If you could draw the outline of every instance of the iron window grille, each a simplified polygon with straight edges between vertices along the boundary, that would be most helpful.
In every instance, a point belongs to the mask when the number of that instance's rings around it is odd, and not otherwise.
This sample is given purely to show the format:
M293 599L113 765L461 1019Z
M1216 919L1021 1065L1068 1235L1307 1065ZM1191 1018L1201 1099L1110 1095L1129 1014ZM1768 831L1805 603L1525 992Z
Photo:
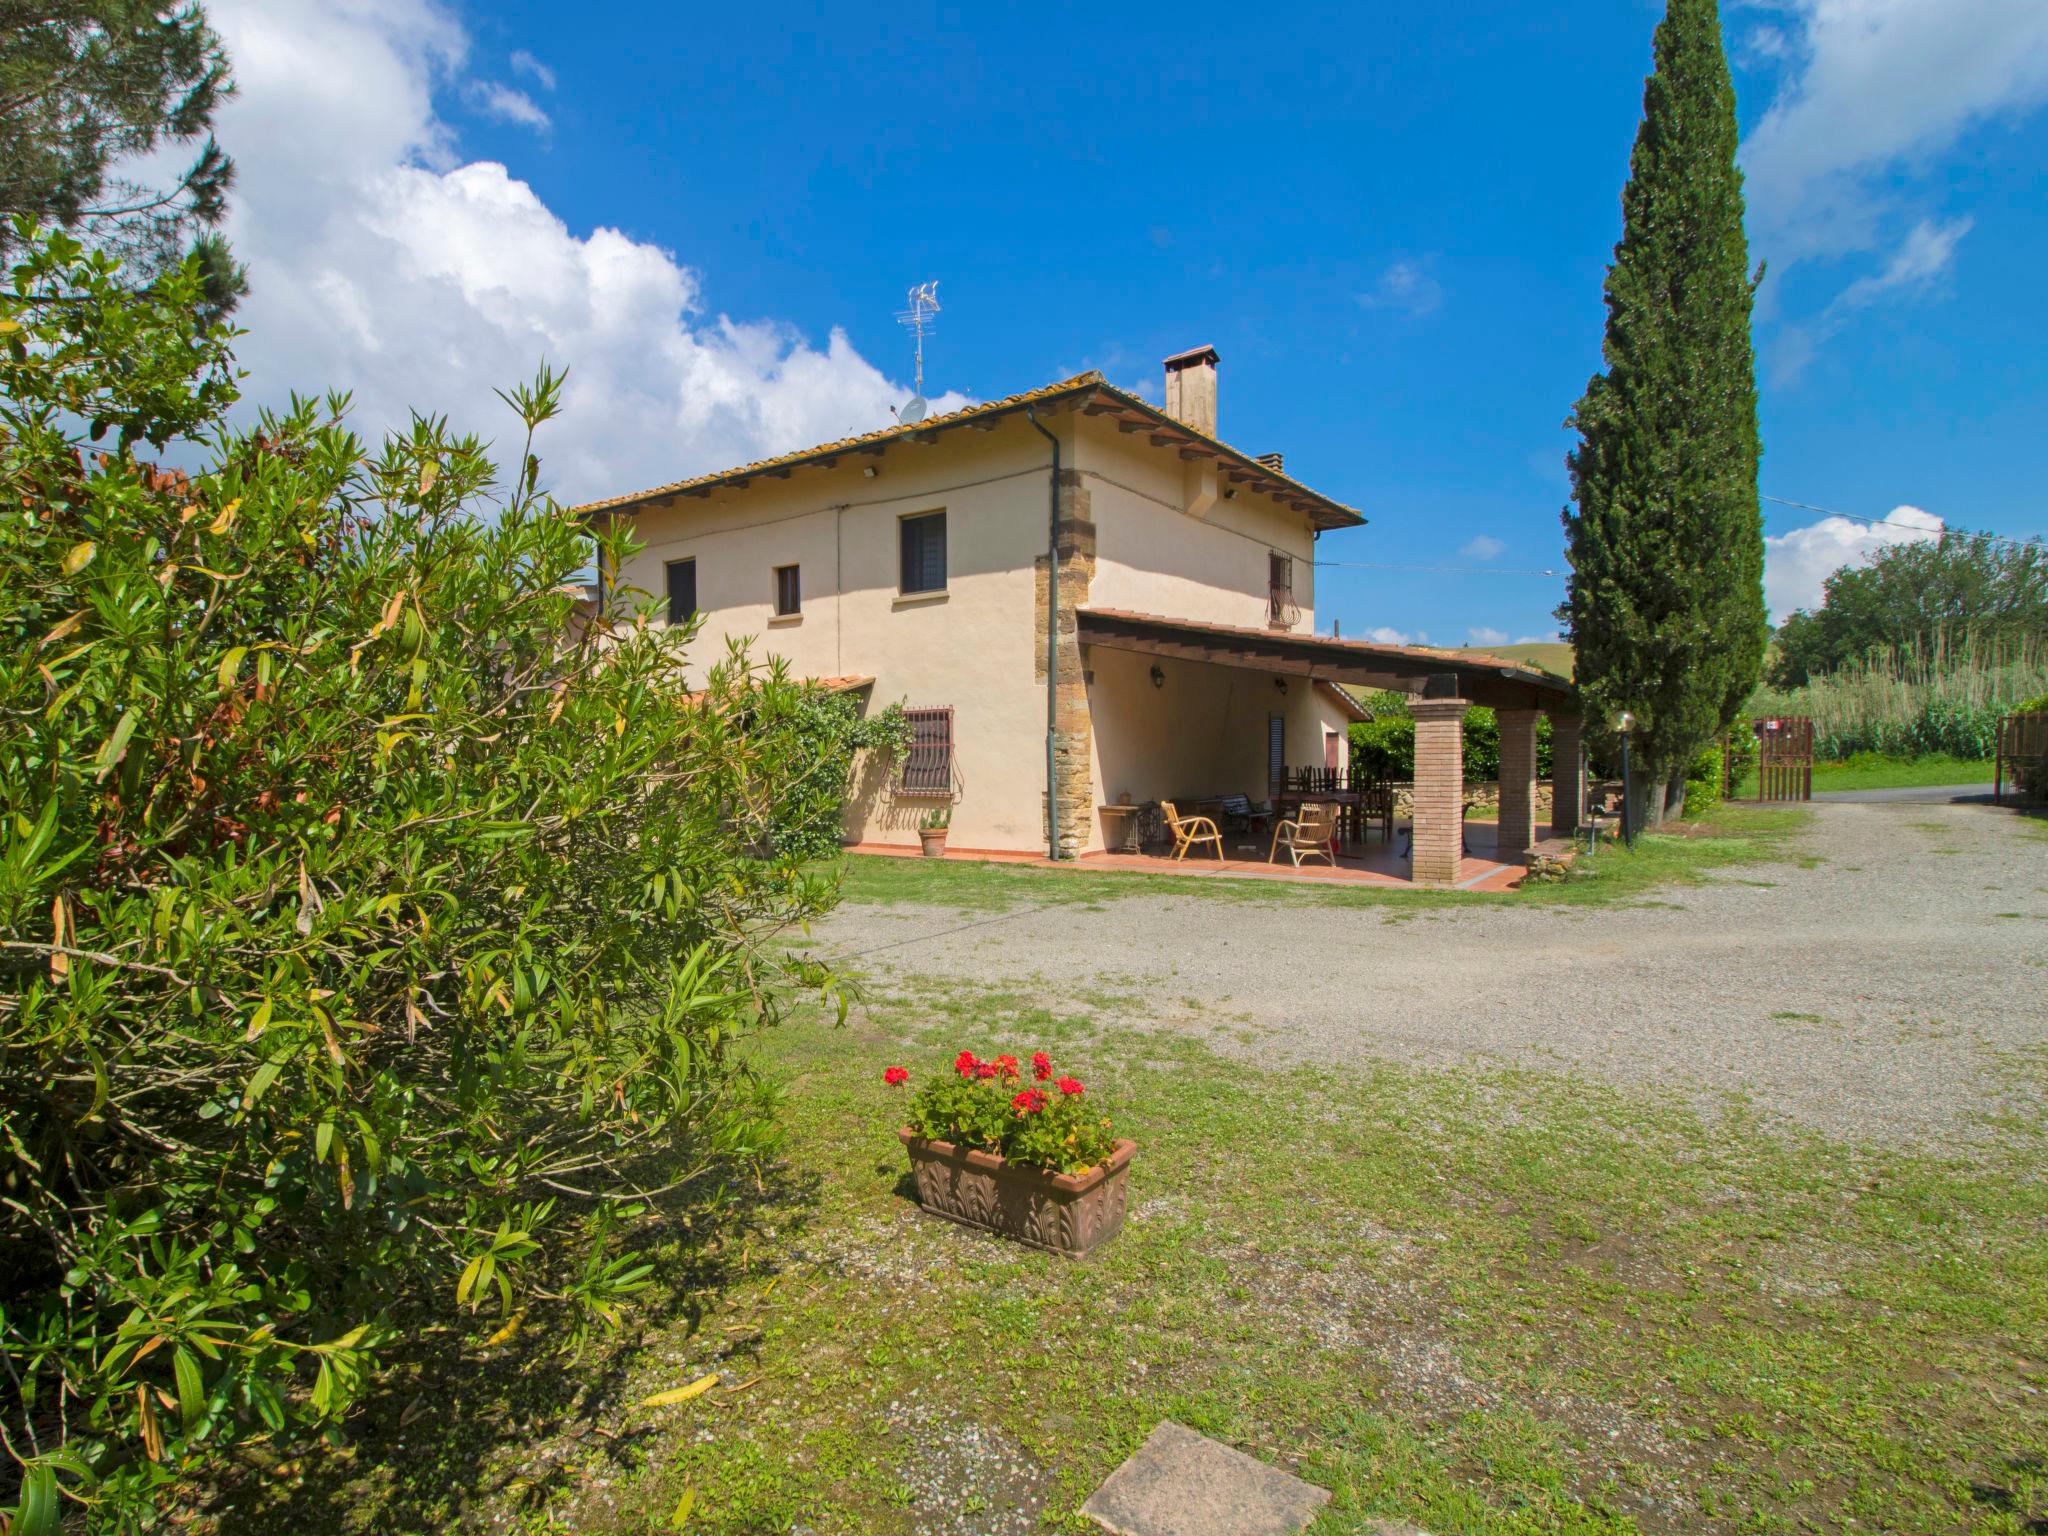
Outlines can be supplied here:
M950 708L906 709L905 716L911 732L910 744L902 766L900 789L905 795L946 796L953 792L954 711Z

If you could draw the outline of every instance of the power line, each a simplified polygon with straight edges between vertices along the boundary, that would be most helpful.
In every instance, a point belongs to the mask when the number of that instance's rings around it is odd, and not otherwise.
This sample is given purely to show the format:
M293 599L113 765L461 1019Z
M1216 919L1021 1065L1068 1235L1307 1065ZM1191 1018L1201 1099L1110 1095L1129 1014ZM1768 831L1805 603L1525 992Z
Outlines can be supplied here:
M1488 566L1475 567L1369 562L1317 560L1313 562L1316 569L1337 568L1350 568L1423 573L1557 577L1567 576L1569 572L1561 570Z
M1877 528L1888 528L1907 532L1935 534L2017 545L2038 542L2040 537L2018 537L1985 532L1974 532L1950 527L1945 519L1936 518L1940 526L1932 529L1919 524L1892 522L1889 517L1875 518L1760 493L1760 499L1777 505L1839 518Z

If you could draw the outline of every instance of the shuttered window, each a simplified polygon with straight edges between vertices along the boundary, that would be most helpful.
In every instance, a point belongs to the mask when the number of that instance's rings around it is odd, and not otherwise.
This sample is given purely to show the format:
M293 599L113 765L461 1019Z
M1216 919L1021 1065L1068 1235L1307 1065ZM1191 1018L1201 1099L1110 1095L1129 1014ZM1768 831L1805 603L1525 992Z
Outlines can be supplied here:
M667 602L667 622L673 625L685 624L697 612L697 593L695 559L666 562Z
M775 615L780 616L790 616L800 613L801 606L800 567L796 565L775 567Z
M1285 766L1285 718L1280 714L1269 715L1268 748L1269 772L1269 784L1275 792L1284 788Z
M906 594L942 591L946 589L946 518L943 512L903 518L899 523L901 556L900 591Z
M901 788L906 794L949 795L953 787L953 711L949 708L906 709L905 716L911 731L911 741L903 766Z

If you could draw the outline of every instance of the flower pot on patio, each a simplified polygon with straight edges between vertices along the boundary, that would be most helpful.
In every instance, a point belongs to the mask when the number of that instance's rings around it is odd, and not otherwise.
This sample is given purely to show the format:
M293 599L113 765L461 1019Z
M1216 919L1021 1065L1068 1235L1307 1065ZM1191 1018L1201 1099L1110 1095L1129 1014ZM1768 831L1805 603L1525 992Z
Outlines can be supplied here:
M1135 1152L1135 1142L1120 1138L1106 1161L1079 1174L1060 1174L1012 1164L998 1155L921 1137L906 1127L898 1132L908 1152L920 1205L928 1212L1047 1251L1073 1256L1087 1253L1116 1235L1124 1221L1128 1167Z
M944 855L949 829L942 827L933 829L920 829L919 833L923 856L929 858L940 858Z

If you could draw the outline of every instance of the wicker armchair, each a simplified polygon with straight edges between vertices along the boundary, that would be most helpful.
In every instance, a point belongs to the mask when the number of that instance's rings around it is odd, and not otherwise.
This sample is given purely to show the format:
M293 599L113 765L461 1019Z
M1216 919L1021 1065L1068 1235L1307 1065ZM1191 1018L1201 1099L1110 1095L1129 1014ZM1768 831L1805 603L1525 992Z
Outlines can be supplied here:
M1321 857L1335 868L1334 843L1337 829L1338 807L1331 802L1311 802L1303 804L1296 818L1280 821L1276 827L1272 846L1269 852L1269 862L1275 861L1279 850L1285 847L1297 868L1307 858Z
M1222 835L1215 822L1207 816L1181 816L1173 802L1161 800L1160 810L1166 826L1175 839L1174 858L1183 861L1190 848L1211 845L1219 863L1225 860Z

